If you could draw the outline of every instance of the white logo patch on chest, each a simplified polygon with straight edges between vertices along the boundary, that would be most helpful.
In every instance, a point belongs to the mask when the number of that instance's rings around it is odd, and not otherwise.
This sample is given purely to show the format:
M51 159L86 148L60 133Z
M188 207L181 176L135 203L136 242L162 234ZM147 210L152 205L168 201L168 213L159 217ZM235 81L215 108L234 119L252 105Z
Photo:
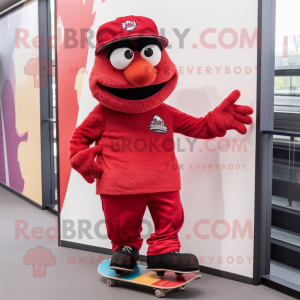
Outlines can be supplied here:
M154 116L150 124L151 125L148 125L149 130L153 130L153 132L157 133L161 133L165 134L168 130L168 126L165 126L164 121L160 116L156 115L154 115Z

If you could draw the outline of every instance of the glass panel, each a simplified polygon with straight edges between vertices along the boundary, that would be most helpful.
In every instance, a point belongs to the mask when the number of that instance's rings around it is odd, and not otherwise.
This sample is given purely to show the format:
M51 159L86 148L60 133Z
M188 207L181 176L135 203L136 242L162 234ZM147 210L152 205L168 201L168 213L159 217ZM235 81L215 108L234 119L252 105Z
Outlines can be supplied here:
M290 209L297 209L300 213L300 139L298 138L282 136L273 136L273 141L273 190L272 188L273 200L278 205L284 206Z
M276 46L275 53L276 57L275 62L275 69L300 69L300 20L299 16L300 6L300 0L277 0L276 3Z
M300 76L276 76L275 79L275 95L300 95Z
M56 130L57 126L54 122L52 127L51 130L53 147L51 152L52 154L52 174L53 182L52 186L54 190L54 200L53 198L54 203L52 204L57 204L58 202L57 183L57 149ZM53 72L54 76L52 76L52 102L51 100L52 108L52 119L56 121L56 70L55 72L56 64L56 51L55 47L53 47L52 52L52 64ZM50 0L50 4L51 24L51 36L54 37L55 35L55 0ZM55 43L53 40L53 44Z
M54 37L55 37L55 0L50 0L51 19L51 36ZM55 54L56 56L56 51L55 47L52 47L52 59L54 63L56 60ZM55 42L53 38L52 40L52 44L55 45Z
M275 95L274 104L274 130L288 131L299 132L300 130L300 96L278 95Z
M272 213L271 236L271 251L270 274L286 281L300 286L300 138L288 136L279 136L273 135L273 167L272 190ZM293 76L275 76L274 103L274 130L300 132L300 17L299 19L300 4L300 0L276 0L276 31L275 68L278 70L293 70ZM291 71L286 71L287 75L291 75ZM276 72L280 74L284 72Z
M273 140L274 147L273 150L273 169L272 202L272 216L271 239L271 257L270 274L300 286L300 139L292 137L278 136L274 135Z

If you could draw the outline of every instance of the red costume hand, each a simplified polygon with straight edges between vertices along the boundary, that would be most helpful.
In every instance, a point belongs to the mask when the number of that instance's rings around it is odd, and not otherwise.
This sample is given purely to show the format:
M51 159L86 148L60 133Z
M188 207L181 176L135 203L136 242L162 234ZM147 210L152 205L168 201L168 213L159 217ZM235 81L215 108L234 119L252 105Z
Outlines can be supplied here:
M100 179L103 172L103 168L96 162L95 161L95 157L101 153L102 151L102 146L94 146L96 147L89 148L81 151L76 154L70 159L70 163L72 167L73 168L82 175L85 180L89 183L93 183L95 178L96 179Z
M252 119L249 115L253 113L253 109L251 107L242 105L236 105L235 102L239 99L240 95L240 91L235 90L217 107L211 112L207 116L207 124L211 133L217 137L223 137L226 133L227 130L233 129L237 131L242 134L247 134L247 129L244 124L248 125L252 123Z

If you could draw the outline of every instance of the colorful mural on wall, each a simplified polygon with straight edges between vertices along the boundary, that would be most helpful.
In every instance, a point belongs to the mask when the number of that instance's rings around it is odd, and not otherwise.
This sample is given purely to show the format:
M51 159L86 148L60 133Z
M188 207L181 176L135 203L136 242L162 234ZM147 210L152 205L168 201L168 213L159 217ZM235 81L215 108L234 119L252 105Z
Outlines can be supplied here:
M30 60L35 58L39 55L39 51L31 41L38 36L38 0L32 0L21 5L4 15L0 19L0 94L1 98L0 105L0 181L4 184L15 190L41 205L42 204L41 181L41 161L40 138L40 92L39 88L35 87L34 80L24 72L24 68Z
M87 58L89 47L86 41L87 32L94 22L95 15L94 8L94 0L56 0L57 10L57 33L58 37L57 62L58 90L58 108L59 140L59 161L60 183L60 203L62 208L69 180L71 169L69 162L69 141L76 124L79 106L79 101L78 97L80 97L84 71L81 69L86 67ZM72 13L70 13L70 7L72 7ZM74 41L73 36L78 42Z

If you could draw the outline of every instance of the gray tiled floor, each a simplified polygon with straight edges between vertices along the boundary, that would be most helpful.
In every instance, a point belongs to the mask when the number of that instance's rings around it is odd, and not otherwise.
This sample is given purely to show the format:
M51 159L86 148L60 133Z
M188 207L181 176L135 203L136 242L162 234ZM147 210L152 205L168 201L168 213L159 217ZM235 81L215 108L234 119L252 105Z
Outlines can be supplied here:
M74 300L91 299L128 299L132 300L139 299L156 299L152 289L145 287L123 283L115 287L108 287L105 280L97 272L97 260L106 259L105 255L65 248L58 247L56 239L43 238L39 239L32 238L31 229L37 226L45 229L54 226L56 217L47 211L42 211L22 200L0 187L0 238L1 242L0 251L0 299L9 300L28 299L32 300L57 299L70 299ZM294 299L264 286L256 287L209 275L202 273L202 279L191 282L183 292L174 292L167 295L166 299L185 299L222 300L251 300L255 299L272 300ZM35 249L38 245L51 250L57 262L52 266L48 266L46 270L46 277L33 277L33 266L24 264L23 259L29 249ZM16 223L19 219L28 224L28 239L16 237Z

